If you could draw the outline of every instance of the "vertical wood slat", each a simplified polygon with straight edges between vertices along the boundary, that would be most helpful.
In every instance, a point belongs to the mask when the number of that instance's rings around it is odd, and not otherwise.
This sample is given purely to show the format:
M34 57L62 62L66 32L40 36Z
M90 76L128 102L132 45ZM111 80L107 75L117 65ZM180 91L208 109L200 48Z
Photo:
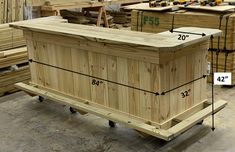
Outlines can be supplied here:
M24 0L0 0L0 24L13 22L18 21L24 20L23 19Z
M167 53L164 55L170 57L163 57L159 64L130 58L120 57L116 55L100 53L87 49L85 51L85 46L81 47L76 47L76 45L71 45L64 43L57 43L51 38L49 39L45 37L40 40L32 36L33 34L26 33L27 40L27 44L31 52L30 56L35 60L91 76L89 77L43 65L32 63L31 71L33 77L32 82L50 89L56 90L64 94L87 100L106 107L118 110L131 116L132 115L156 123L164 123L176 115L203 101L206 98L203 91L198 90L198 88L205 91L204 78L163 95L157 96L153 94L102 80L103 79L155 92L157 91L160 93L176 87L197 78L202 76L206 70L206 59L208 43L198 44L182 49L182 56L180 57L176 54L171 54ZM181 93L190 89L190 95L183 99ZM103 82L98 85L92 85L92 79ZM42 39L47 39L46 43ZM105 45L102 49L107 49ZM99 78L92 78L92 76L97 77Z

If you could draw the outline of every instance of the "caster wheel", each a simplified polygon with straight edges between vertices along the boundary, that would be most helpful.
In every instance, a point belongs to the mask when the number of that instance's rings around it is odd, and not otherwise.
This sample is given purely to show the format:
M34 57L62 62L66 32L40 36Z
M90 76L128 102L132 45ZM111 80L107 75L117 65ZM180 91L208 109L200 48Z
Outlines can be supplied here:
M197 125L202 125L204 121L203 119L202 121L198 122Z
M40 96L38 98L39 102L43 102L45 100L44 97Z
M116 127L116 123L112 121L109 121L109 126L112 128Z
M163 146L167 144L169 142L162 139L160 139L159 142L160 146Z
M77 113L76 109L75 111L71 106L70 109L69 109L72 114L73 114Z

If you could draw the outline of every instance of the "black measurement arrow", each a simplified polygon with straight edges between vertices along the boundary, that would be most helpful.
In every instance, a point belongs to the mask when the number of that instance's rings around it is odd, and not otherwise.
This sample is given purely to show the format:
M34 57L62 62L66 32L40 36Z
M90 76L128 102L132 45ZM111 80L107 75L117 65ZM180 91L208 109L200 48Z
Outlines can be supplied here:
M98 77L83 73L70 70L56 66L41 62L30 59L29 58L29 62L32 62L30 63L34 62L42 65L47 66L58 69L69 72L78 74L84 76L89 77L95 79L101 80L104 81L118 85L130 88L141 91L153 94L157 96L160 95L158 92L155 92L139 88L132 86L130 86L126 84L124 84L117 82L105 79Z
M214 81L213 83L214 79L214 68L213 70L214 64L214 55L212 50L211 53L211 65L212 69L211 67L212 77L212 89L211 87L212 91L211 89L212 97L212 127L211 128L213 132L215 129L215 124L214 119L215 121L214 114L215 116L214 103ZM214 39L213 34L210 38L211 48L213 48L213 37Z
M201 77L186 83L179 86L170 90L163 92L160 94L159 92L155 92L139 88L133 86L129 86L129 85L113 81L105 79L98 77L83 73L70 70L60 67L59 67L45 63L37 61L30 59L29 58L29 62L33 62L43 65L48 66L50 67L59 69L65 71L78 74L84 76L104 81L118 85L130 88L141 91L153 94L157 96L160 95L165 95L165 94L177 89L193 82L206 77L206 75L204 75Z
M175 32L176 33L191 34L194 35L201 35L203 37L207 35L204 33L199 33L187 32L181 31L177 31L173 29L171 29L170 32L173 33Z
M203 78L206 78L206 75L204 75L198 78L188 82L179 86L174 88L167 91L162 92L161 95L165 95L165 94L175 90L189 84L199 80Z

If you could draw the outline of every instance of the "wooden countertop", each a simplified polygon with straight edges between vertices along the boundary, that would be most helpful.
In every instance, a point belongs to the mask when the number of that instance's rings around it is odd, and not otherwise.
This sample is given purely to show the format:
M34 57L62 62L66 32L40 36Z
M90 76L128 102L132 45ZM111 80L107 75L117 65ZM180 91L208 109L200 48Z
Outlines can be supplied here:
M126 45L130 46L137 47L144 49L156 50L175 51L193 44L207 40L212 36L210 35L216 36L220 35L222 31L215 29L202 28L190 27L186 27L175 29L176 31L180 31L200 34L204 33L206 36L191 34L185 34L190 36L183 40L179 40L179 34L185 35L184 33L180 33L167 31L162 33L155 34L151 33L138 32L132 31L127 31L115 29L111 29L99 27L90 26L74 24L67 23L39 22L25 21L18 23L11 23L10 26L16 28L20 28L20 29L33 31L51 34L60 35L93 41L96 41L106 43L121 45Z

